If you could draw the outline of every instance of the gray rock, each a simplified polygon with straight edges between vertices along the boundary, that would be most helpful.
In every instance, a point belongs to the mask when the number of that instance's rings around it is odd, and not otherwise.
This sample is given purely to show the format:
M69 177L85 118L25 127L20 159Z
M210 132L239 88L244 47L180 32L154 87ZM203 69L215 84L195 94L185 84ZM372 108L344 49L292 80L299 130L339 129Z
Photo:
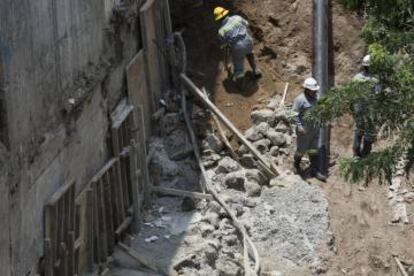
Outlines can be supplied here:
M179 113L169 113L165 115L162 120L163 122L163 127L166 134L170 134L172 131L176 129L180 121L180 117Z
M281 97L278 95L277 95L271 99L267 106L267 108L274 110L276 110L278 108L281 101Z
M273 146L273 148L272 146L269 152L271 156L276 157L279 155L279 149L281 149L277 146Z
M216 226L218 227L219 225L220 220L219 215L218 213L212 212L208 212L204 218L203 217L203 221L206 221L210 223L211 225Z
M208 152L204 152L202 157L202 161L204 165L207 169L215 166L220 159L221 161L221 156L212 151L206 151Z
M279 151L279 153L286 155L289 155L289 149L287 148L280 148Z
M275 128L275 129L277 132L288 133L291 131L291 127L289 126L284 122L279 122Z
M241 276L242 274L242 270L240 266L235 263L231 260L226 258L219 258L216 263L216 269L218 270L219 276Z
M218 250L213 246L209 244L206 246L205 246L203 250L206 261L209 265L209 266L214 267L219 254L218 255Z
M286 144L287 145L291 145L293 141L293 139L291 135L287 134L285 134Z
M249 197L256 197L260 196L261 192L261 186L257 183L253 181L249 181L245 183L246 195Z
M254 127L252 127L247 130L246 131L244 135L246 139L252 142L254 142L263 138L263 134L257 131L258 130Z
M242 155L244 154L248 154L249 153L249 149L244 145L241 145L238 150L238 153Z
M252 169L256 167L256 163L254 158L252 154L244 154L239 160L240 163L243 167Z
M212 225L208 223L201 223L201 225L199 227L202 237L204 238L213 233L215 229L216 228Z
M222 240L226 245L231 246L237 245L238 241L238 239L236 235L225 235L227 236L223 236Z
M327 246L330 237L328 203L321 188L315 185L310 185L305 181L296 179L293 184L282 187L272 187L263 190L257 206L249 210L251 214L246 220L249 220L250 229L249 232L257 247L268 256L279 256L290 260L299 266L309 266L319 255L320 250L330 250ZM288 176L279 178L284 181L289 181L290 178L295 176ZM244 214L240 220L245 221Z
M181 209L182 211L187 212L192 211L196 208L196 204L195 202L192 198L186 197L182 200Z
M244 205L250 208L252 208L256 207L258 203L254 199L248 198L246 198L244 202Z
M275 121L278 122L288 122L289 120L289 119L285 111L286 110L281 109L280 110L276 110L274 117L275 115Z
M263 122L259 124L255 126L254 125L254 129L259 133L263 135L267 135L266 134L269 130L270 129L270 125L266 122Z
M271 141L268 139L263 139L258 141L257 141L253 143L253 147L254 145L260 153L261 152L262 154L269 151L269 148L271 144Z
M267 185L268 180L267 176L257 169L246 169L245 172L245 176L248 181L252 181L257 183L260 185Z
M276 187L274 186L281 187L288 187L302 183L303 183L304 180L298 175L291 174L293 175L280 176L272 179L270 182L269 186L272 187Z
M286 139L284 134L276 131L272 129L271 129L266 133L266 137L271 141L272 145L282 147L280 146L284 146L286 143Z
M251 119L253 123L253 124L258 125L263 122L265 122L269 124L269 125L273 125L275 120L275 116L274 111L273 111L269 109L264 109L260 110L257 110L252 112L251 115Z
M218 153L222 150L223 150L224 145L222 141L214 134L213 133L209 133L203 141L202 144L202 148L205 149L210 149L215 152Z
M327 272L328 268L326 263L322 261L318 258L316 258L312 263L310 266L311 271L315 274L317 275L322 274Z
M411 203L414 202L414 192L409 192L405 194L404 197L404 198L407 203Z
M223 173L227 173L237 171L241 169L241 167L236 161L229 157L226 157L219 161L216 171L217 174Z
M160 139L155 139L150 145L150 147L153 151L154 153L151 159L151 161L150 165L156 168L160 171L160 175L162 179L169 179L178 175L179 175L179 168L176 162L172 161L169 157L164 145Z
M244 185L246 181L245 177L243 172L233 172L228 174L227 174L224 179L224 183L227 188L233 189L241 191L245 191L245 189Z

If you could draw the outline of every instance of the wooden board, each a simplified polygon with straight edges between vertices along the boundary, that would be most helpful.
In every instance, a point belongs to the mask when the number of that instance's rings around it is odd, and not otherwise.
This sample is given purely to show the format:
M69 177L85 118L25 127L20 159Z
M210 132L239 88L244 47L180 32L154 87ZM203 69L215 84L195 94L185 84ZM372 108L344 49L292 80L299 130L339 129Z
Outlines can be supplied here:
M164 0L147 0L140 10L141 29L143 40L143 47L145 55L145 59L148 76L148 86L152 96L152 106L153 110L157 110L161 96L170 87L169 76L168 54L166 42L168 37L170 36L171 24L169 16L165 13L168 9L168 1Z
M147 77L145 69L146 67L145 65L144 52L142 49L132 60L127 67L127 77L128 95L130 104L136 107L141 105L143 106L145 131L146 136L149 137L151 136L151 114L154 112L152 108L152 101L150 92L147 85Z

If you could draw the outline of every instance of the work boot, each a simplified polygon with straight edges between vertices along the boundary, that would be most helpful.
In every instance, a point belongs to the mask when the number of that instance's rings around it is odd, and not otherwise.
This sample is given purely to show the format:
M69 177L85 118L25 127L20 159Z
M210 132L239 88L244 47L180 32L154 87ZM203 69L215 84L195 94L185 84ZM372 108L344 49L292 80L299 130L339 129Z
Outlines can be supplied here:
M313 177L319 180L319 181L326 182L328 177L319 172L318 165L318 159L319 155L317 154L313 154L309 156L310 160L310 164L311 162L310 169L310 177Z
M250 66L252 68L253 74L256 79L260 79L262 77L262 73L261 73L260 69L257 68L254 54L252 53L246 56Z
M234 82L240 92L244 92L246 90L247 84L247 80L245 76L243 74L242 76L236 77L234 78Z
M300 174L302 173L300 165L301 163L302 156L297 154L295 154L294 157L294 166L293 170L294 174Z
M372 144L374 144L370 141L364 141L363 146L361 153L361 157L364 158L366 157L371 153L372 149Z

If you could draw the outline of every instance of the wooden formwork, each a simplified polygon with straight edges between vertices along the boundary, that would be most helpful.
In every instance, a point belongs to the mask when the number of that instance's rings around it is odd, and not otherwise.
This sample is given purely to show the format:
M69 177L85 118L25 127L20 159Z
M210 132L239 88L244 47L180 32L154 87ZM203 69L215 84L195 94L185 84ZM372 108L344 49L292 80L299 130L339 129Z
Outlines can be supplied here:
M105 263L108 257L113 251L115 246L121 239L124 232L132 224L137 225L140 221L145 196L149 196L148 175L146 160L146 143L143 110L140 106L136 108L130 105L124 99L112 115L112 125L111 129L113 156L99 171L91 180L84 190L75 198L75 184L73 180L58 190L52 197L45 208L45 252L43 274L47 276L57 275L61 276L82 275L86 272L92 272L95 268L95 264Z
M44 224L45 226L45 243L44 241L45 259L44 274L47 276L60 275L65 276L74 275L75 271L74 253L75 233L75 181L70 181L59 189L51 198L45 208Z
M172 32L170 13L168 0L147 0L140 10L141 31L143 39L143 47L145 55L146 67L148 82L148 86L152 96L152 103L154 111L158 110L158 102L163 97L161 93L167 91L171 85L169 74L170 69L168 61L169 52L168 39L171 38Z

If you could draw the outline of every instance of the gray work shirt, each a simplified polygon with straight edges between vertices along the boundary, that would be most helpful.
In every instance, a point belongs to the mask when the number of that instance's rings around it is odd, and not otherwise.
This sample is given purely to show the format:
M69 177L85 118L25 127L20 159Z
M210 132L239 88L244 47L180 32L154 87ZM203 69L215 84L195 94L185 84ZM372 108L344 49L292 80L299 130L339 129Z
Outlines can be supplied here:
M312 108L317 104L318 100L316 96L314 97L307 96L305 93L301 93L300 95L295 98L293 105L293 111L295 112L296 116L296 123L297 127L312 128L316 127L315 126L315 125L305 120L304 117L307 111L308 111Z

